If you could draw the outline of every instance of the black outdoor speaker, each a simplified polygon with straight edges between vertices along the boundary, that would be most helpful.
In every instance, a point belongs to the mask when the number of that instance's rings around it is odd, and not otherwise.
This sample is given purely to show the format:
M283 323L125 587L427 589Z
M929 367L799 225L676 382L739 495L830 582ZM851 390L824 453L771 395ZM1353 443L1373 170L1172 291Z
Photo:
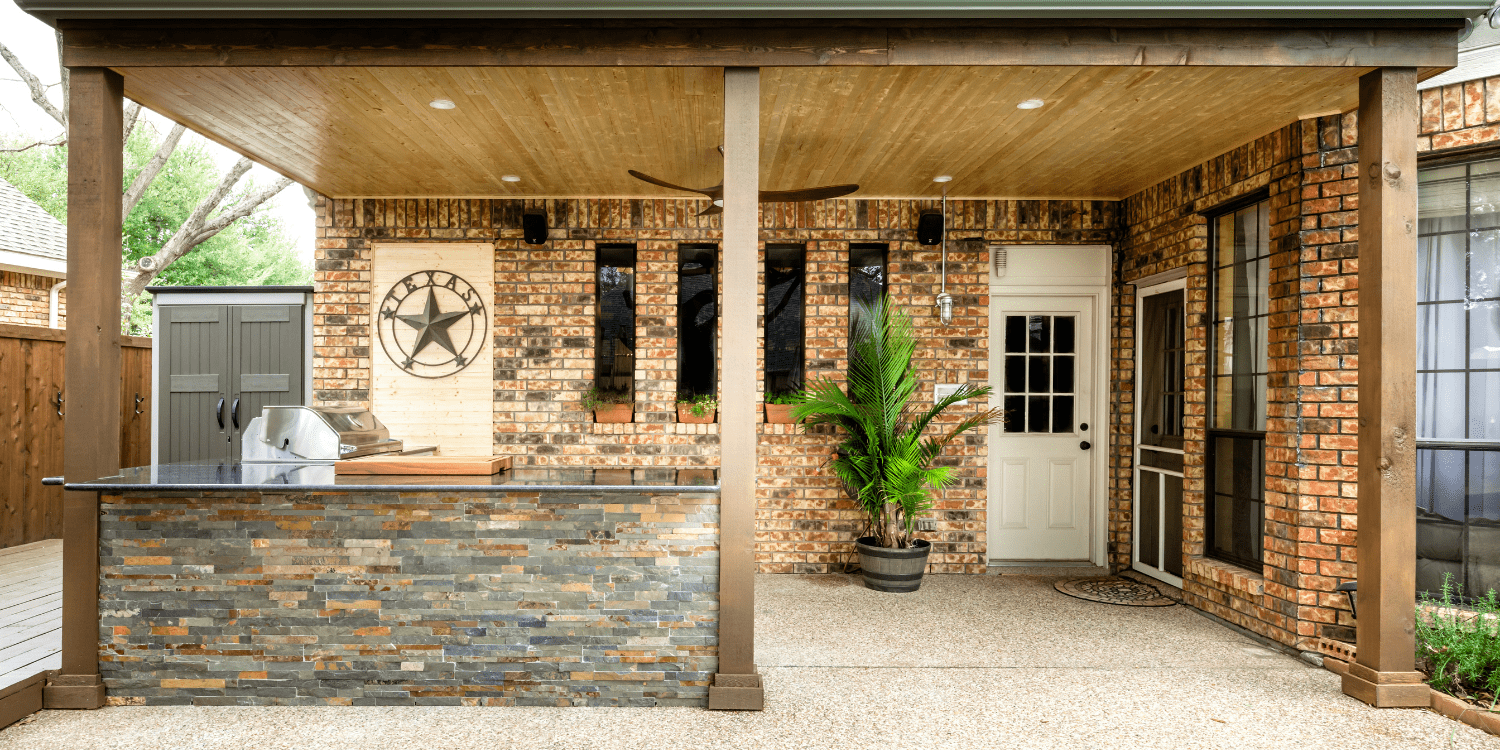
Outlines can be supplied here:
M543 244L547 241L548 231L546 212L540 210L528 210L523 214L522 225L524 240L527 244L538 245Z
M920 212L917 228L917 237L920 244L925 245L937 245L941 242L943 230L943 217L941 212L933 210Z

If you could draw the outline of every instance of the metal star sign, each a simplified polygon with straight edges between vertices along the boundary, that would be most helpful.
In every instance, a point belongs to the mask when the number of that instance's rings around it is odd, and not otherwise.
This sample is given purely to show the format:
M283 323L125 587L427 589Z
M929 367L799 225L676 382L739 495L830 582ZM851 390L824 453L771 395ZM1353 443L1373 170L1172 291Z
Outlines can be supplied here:
M470 313L468 309L444 313L440 311L436 293L429 289L426 305L421 314L413 315L396 315L395 317L418 330L417 338L412 350L413 357L421 353L428 344L435 343L447 350L450 354L459 355L448 333L448 328Z
M485 305L476 289L456 275L441 270L418 271L393 284L381 303L378 327L382 347L391 361L407 373L424 378L441 378L461 371L477 357L485 343L486 320Z

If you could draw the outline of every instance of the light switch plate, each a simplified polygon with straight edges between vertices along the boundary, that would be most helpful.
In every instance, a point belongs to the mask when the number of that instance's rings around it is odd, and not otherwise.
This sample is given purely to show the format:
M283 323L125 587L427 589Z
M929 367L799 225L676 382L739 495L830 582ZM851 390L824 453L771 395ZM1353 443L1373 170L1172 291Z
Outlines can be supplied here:
M935 384L934 403L936 403L958 391L962 384ZM969 402L968 398L954 403L957 405L967 405Z

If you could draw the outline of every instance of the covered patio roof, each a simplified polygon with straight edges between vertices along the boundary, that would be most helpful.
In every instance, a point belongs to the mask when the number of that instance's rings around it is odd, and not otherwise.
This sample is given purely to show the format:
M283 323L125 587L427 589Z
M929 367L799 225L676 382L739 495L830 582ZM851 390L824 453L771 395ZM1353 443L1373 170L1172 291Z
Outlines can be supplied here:
M622 197L683 196L629 177L627 168L680 184L708 187L722 180L722 69L702 67L121 67L127 96L330 197ZM760 96L760 187L771 190L857 182L861 198L932 196L934 175L953 175L950 196L977 198L1056 198L1118 200L1299 118L1350 110L1357 104L1357 80L1367 67L1318 67L854 66L764 68ZM1046 102L1040 109L1017 109L1028 98ZM454 110L432 109L434 99L452 100Z

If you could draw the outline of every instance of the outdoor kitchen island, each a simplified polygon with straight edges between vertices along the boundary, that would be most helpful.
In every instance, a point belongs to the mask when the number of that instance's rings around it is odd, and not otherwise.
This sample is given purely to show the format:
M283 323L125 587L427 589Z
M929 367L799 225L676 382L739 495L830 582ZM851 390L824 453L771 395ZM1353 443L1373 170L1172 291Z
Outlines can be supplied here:
M99 566L100 667L110 703L132 705L705 705L717 661L719 492L715 471L700 469L517 470L490 476L336 476L332 465L198 463L134 468L97 481L66 485L67 489L100 493Z

